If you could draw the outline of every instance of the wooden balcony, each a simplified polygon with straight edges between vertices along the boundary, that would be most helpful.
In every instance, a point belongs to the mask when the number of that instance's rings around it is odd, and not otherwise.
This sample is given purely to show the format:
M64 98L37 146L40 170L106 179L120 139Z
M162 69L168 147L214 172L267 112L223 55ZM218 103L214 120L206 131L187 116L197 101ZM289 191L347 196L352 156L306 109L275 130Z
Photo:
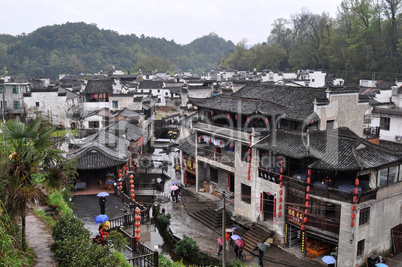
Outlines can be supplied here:
M235 156L234 152L230 152L224 151L221 153L215 152L214 150L210 149L202 148L198 148L197 151L198 151L197 155L204 158L226 165L230 167L234 167L235 163Z

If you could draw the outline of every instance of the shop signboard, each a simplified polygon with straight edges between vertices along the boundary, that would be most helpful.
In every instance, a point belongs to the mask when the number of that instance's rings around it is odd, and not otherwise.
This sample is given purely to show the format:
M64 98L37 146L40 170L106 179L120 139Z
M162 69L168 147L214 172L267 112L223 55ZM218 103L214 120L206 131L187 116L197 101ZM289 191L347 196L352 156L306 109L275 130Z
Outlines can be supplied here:
M196 166L194 158L189 157L185 156L182 157L183 161L183 167L184 171L186 171L193 174L196 174Z
M288 208L287 213L288 211L288 217L287 215L288 222L289 222L300 227L301 227L303 219L303 214L302 212L292 208Z

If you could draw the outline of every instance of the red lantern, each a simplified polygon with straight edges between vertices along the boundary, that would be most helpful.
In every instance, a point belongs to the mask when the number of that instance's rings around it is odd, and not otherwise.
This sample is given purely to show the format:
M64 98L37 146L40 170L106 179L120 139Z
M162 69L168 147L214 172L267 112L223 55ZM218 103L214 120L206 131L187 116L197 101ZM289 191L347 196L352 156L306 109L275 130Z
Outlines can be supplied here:
M134 189L134 185L132 183L130 186L131 189Z
M129 180L130 184L134 184L134 180L130 180L130 182Z
M359 192L358 188L356 187L355 186L354 193L356 196Z
M355 213L352 213L351 217L353 221L355 218Z
M135 227L138 227L136 228L140 227L141 223L139 222L135 222Z
M305 216L303 221L305 225L306 224L308 220L307 216L306 218Z
M136 235L136 237L135 237L137 241L139 241L141 237L140 235Z
M265 123L268 123L268 118L265 118Z
M355 211L357 207L358 206L354 205L352 207L352 211Z
M249 168L248 170L248 174L250 174L251 170Z
M282 214L279 210L278 215L278 217L281 217Z
M122 174L120 173L119 172L118 176L121 180L122 177Z
M280 168L280 173L283 174L284 172L284 168Z
M308 214L308 209L305 209L304 213L306 217Z
M133 193L136 191L134 189L130 189L130 192Z
M281 188L279 191L280 196L281 195L283 194L283 190Z
M248 149L248 154L251 154L251 149Z
M122 190L123 187L121 186L117 187L120 189L118 190Z
M307 179L307 183L310 184L311 182L311 178L309 176Z
M141 216L137 215L136 214L135 219L136 221L140 221L141 220Z
M250 117L247 117L247 122L250 122Z
M307 186L306 189L307 192L310 192L310 186Z
M230 118L230 114L228 113L227 117L228 115L228 118Z
M253 146L252 145L251 141L250 143L249 141L249 147Z
M134 177L134 175L132 174L128 177L132 180ZM130 180L130 182L131 182L131 181Z
M238 115L236 113L235 117L236 121L238 119Z
M220 140L219 145L222 146L222 141L221 142Z
M249 176L248 174L248 180L252 179L251 178L250 174Z
M214 115L214 111L212 109L211 114L212 115Z
M355 179L355 185L358 186L359 184L359 179Z
M282 159L280 161L280 166L284 166L284 163Z
M357 197L355 195L353 198L353 203L357 203Z
M351 227L354 227L354 221L351 221Z
M279 202L282 202L283 198L282 200L282 197L279 197Z
M135 210L135 212L137 215L141 213L141 210L137 207Z
M309 200L310 199L310 195L308 194L306 194L306 200Z
M135 194L131 194L131 198L135 198Z
M142 231L141 230L140 228L136 228L135 231L136 234L138 234Z
M305 206L307 209L309 207L309 203L310 202L306 201Z
M123 184L120 180L119 185L121 186Z
M233 145L231 143L230 145L230 149L233 149Z
M283 181L283 175L280 175L280 181Z
M283 187L283 183L281 181L279 184L280 189L281 188Z
M308 169L308 174L310 177L312 172L311 169Z
M251 167L251 163L249 163L248 167L250 170Z
M305 226L303 224L301 227L301 230L305 230Z
M251 157L249 155L248 160L250 163L251 161Z
M282 205L280 203L278 206L279 211L280 210L282 209Z

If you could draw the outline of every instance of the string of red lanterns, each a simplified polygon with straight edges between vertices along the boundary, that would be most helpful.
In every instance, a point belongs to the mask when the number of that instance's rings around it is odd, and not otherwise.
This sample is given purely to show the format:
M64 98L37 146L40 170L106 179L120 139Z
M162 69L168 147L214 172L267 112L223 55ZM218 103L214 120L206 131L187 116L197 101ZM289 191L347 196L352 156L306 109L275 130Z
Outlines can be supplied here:
M311 189L310 185L311 183L311 176L312 172L311 169L308 169L307 175L308 173L307 180L306 192L305 199L306 197L305 207L304 216L301 227L301 230L305 230L305 225L307 224L308 220L307 216L309 212L309 209L308 211L310 204L309 206L310 195L309 193Z
M141 237L140 232L141 232L140 225L141 227L140 219L141 221L141 217L140 215L141 211L137 206L135 209L135 227L135 237L137 241L137 247L141 246L140 245L139 241Z
M355 222L356 215L355 213L357 206L356 207L357 199L358 199L357 196L359 192L358 186L359 184L359 180L357 177L355 180L355 186L353 200L352 210L351 219L351 226L353 229Z
M132 174L129 176L130 180L130 191L131 195L130 195L133 202L135 202L135 196L134 191L135 193L134 186L135 188L134 183L134 175Z
M252 160L251 156L252 148L251 150L252 142L252 136L250 133L249 137L250 143L249 141L248 157L248 180L252 179L251 178L251 160Z
M123 188L122 184L123 184L122 180L123 182L122 177L122 170L120 169L118 169L118 186L119 184L118 188L121 192Z

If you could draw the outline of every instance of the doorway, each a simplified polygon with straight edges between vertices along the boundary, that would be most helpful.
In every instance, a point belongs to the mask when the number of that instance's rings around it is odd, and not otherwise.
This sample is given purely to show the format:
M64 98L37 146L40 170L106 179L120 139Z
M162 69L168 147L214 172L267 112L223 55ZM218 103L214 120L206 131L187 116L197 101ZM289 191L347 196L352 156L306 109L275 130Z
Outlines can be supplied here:
M232 173L228 173L229 179L229 191L233 193L234 193L235 189L235 183L234 174Z
M263 211L264 221L273 222L274 206L274 196L268 192L263 192Z

